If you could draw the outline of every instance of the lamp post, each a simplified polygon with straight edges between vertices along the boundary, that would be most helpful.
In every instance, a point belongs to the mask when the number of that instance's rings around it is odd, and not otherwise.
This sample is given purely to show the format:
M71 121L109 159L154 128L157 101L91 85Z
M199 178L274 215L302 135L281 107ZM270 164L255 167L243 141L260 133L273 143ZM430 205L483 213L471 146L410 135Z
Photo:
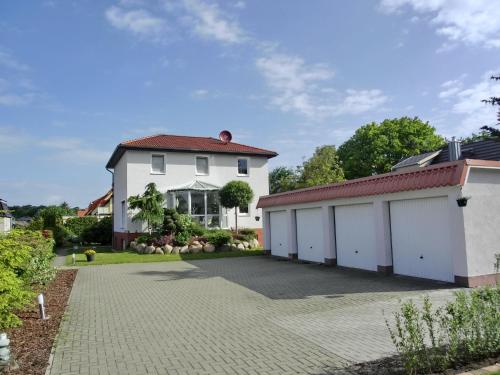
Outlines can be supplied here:
M10 341L8 338L6 333L1 333L0 336L0 370L1 370L9 365L10 359L10 346L9 348Z

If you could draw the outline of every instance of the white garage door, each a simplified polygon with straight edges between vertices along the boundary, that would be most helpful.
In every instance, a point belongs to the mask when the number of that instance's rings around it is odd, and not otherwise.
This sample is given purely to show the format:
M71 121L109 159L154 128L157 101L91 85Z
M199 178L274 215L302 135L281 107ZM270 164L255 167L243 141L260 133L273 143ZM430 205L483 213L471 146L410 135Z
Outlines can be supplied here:
M323 233L322 212L321 208L313 208L311 209L304 209L296 210L297 237L298 255L298 259L315 262L324 263L324 245Z
M448 201L446 197L431 198L395 201L390 202L391 230L392 238L394 273L443 281L454 282L452 252L450 244L450 227Z
M279 211L275 212L270 212L270 225L271 247L271 254L277 256L284 257L288 257L288 247L287 232L286 211Z
M372 204L358 204L360 205L335 206L335 219L337 254L337 264L341 266L377 271L377 256L375 244L375 224Z

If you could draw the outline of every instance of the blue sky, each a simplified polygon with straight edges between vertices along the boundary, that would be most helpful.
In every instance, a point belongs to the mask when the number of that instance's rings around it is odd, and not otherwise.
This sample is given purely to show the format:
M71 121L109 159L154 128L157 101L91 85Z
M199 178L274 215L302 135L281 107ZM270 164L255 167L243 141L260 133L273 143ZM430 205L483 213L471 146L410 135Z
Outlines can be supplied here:
M3 162L0 177L0 196L12 204L49 204L67 201L72 205L85 206L109 188L112 176L103 168L116 144L124 140L157 133L215 136L223 129L231 130L236 141L274 150L281 155L272 160L272 165L297 165L319 145L328 144L340 145L356 128L369 122L406 115L417 116L432 123L443 136L465 136L495 121L494 110L479 101L500 92L500 84L488 80L490 74L500 72L500 10L493 0L386 0L370 1L292 0L129 0L97 1L36 1L1 1L0 6L0 157Z

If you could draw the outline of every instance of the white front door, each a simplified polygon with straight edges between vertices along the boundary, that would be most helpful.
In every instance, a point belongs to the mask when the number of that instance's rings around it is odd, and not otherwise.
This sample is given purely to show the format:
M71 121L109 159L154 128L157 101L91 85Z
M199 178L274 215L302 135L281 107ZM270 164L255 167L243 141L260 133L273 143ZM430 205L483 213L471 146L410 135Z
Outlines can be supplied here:
M274 212L270 212L270 225L271 247L271 254L277 256L284 257L288 257L289 248L288 243L287 228L286 211L278 211Z
M334 208L335 216L335 231L337 250L337 264L341 266L377 271L377 256L375 242L375 225L373 209L373 204L369 204L362 204L342 206L337 206Z
M324 253L325 249L324 244L323 233L322 212L321 208L313 208L309 209L304 209L296 210L297 239L298 253L298 259L323 263L325 258Z
M394 273L404 275L452 282L454 281L453 262L450 234L450 223L448 203L448 197L429 198L395 201L390 202L391 229Z

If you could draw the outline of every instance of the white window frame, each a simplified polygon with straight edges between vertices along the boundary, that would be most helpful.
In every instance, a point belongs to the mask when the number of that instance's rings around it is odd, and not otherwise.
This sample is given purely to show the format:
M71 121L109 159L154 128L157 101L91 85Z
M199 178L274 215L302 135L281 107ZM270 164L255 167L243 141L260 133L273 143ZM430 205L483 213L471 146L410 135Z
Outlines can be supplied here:
M165 154L161 153L152 153L150 157L150 173L153 175L165 175L166 173L166 166L167 162L166 159L167 159ZM163 157L163 172L154 171L153 168L153 157L156 157L154 156L159 156Z
M195 175L200 176L208 176L210 173L210 160L209 156L205 155L195 155ZM199 158L205 158L207 161L207 173L202 173L198 172L197 167L197 159Z
M250 158L246 157L238 157L236 161L237 172L237 176L240 177L249 177L250 175ZM247 164L247 174L243 174L239 173L239 160L246 160Z
M127 210L127 204L126 200L122 200L121 203L121 227L122 229L126 229L127 219L128 219Z
M241 208L237 207L238 212L238 216L241 217L248 217L252 215L250 215L251 211L251 206L252 205L248 204L248 212L246 213L242 213L241 214L240 209Z

